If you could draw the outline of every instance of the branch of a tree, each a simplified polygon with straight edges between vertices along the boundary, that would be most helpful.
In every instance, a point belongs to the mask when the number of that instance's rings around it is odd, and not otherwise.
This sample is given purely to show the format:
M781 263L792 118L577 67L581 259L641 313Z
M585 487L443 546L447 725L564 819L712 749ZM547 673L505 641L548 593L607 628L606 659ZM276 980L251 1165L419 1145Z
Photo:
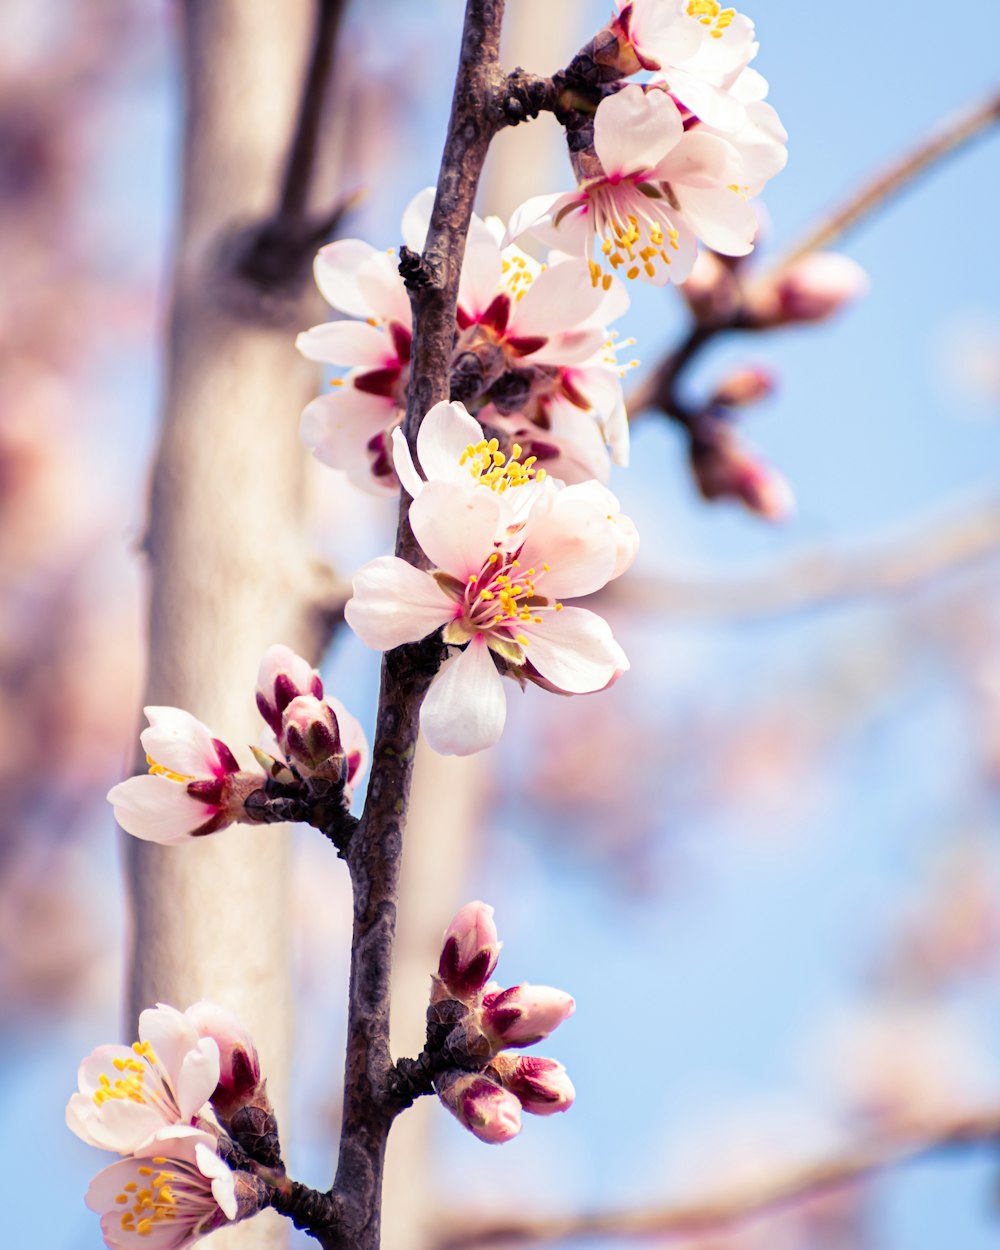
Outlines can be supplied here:
M970 1146L987 1146L995 1149L1000 1138L1000 1109L991 1109L980 1114L961 1116L928 1129L924 1135L904 1142L890 1141L864 1146L842 1156L796 1169L752 1187L735 1189L732 1193L689 1204L623 1208L611 1211L516 1219L501 1215L489 1221L473 1215L451 1216L431 1250L472 1250L476 1248L551 1245L571 1239L604 1238L628 1241L687 1237L717 1233L760 1216L774 1214L835 1191L856 1185L891 1167L932 1152Z

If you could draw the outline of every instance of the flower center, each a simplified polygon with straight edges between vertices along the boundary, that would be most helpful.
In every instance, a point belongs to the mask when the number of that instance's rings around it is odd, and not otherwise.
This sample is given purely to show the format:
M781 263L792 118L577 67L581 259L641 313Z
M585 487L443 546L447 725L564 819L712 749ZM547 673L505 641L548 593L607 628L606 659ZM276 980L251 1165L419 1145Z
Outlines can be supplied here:
M736 13L735 8L725 8L716 0L689 0L687 7L687 14L696 19L704 26L710 27L709 33L712 38L719 39L734 20Z
M98 1079L98 1086L93 1095L93 1103L99 1107L109 1100L127 1100L146 1105L150 1100L145 1085L145 1079L150 1067L158 1062L149 1042L134 1042L132 1048L138 1058L117 1058L112 1061L112 1066L120 1075L113 1080L103 1072Z
M123 1232L141 1237L149 1237L156 1226L169 1221L182 1220L196 1229L202 1222L202 1215L216 1204L208 1192L203 1178L184 1164L161 1156L152 1158L149 1165L142 1165L137 1168L139 1180L126 1182L115 1198L116 1205L123 1208L120 1219L120 1226ZM164 1167L171 1162L175 1171ZM179 1228L174 1235L181 1234Z
M194 780L192 776L185 775L175 772L156 762L152 757L147 754L146 759L149 766L148 772L152 775L162 776L171 781L181 784L185 784Z
M615 271L624 266L624 276L632 281L643 273L649 278L655 278L657 267L668 268L672 262L671 252L679 249L679 231L664 218L660 220L641 211L639 204L651 204L664 197L653 183L641 185L633 184L630 200L636 201L633 212L624 211L613 191L606 184L592 188L590 194L594 207L596 231L601 241L601 252ZM610 285L610 275L602 272L602 266L592 259L589 263L592 285L596 288L599 282L606 290Z
M477 484L486 486L497 493L504 493L509 489L525 485L533 480L540 482L544 480L547 471L534 468L537 456L529 456L522 463L520 459L522 449L518 443L513 444L509 458L499 450L499 440L494 437L488 441L484 439L475 444L469 444L460 456L459 464L468 466L471 475Z
M523 623L542 624L544 611L562 611L562 603L551 603L538 592L538 585L551 568L545 563L539 571L534 566L522 571L519 561L509 553L494 552L484 564L479 574L471 574L464 590L461 621L470 635L476 633L491 635L493 641L505 642L511 638L522 647L528 645L528 639L519 630Z

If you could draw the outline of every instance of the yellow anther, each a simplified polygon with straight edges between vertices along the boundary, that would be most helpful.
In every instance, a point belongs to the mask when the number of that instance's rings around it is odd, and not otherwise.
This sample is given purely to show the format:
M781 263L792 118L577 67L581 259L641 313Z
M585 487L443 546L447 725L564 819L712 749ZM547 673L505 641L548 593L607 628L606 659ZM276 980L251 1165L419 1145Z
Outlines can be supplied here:
M610 289L612 282L612 276L609 274L602 275L601 284L603 290L606 291Z
M632 266L626 271L626 276L629 280L634 279L638 276L639 272L639 266Z
M194 779L192 777L174 772L157 763L151 756L147 755L146 759L149 766L149 773L153 775L158 775L163 776L169 780L180 783L186 783Z
M482 590L479 594L479 599L485 601L492 601L495 599L495 595L491 592L487 590Z
M128 1196L124 1193L119 1193L115 1198L115 1203L121 1205L128 1203Z
M564 606L561 602L557 602L554 606L554 610L557 612L562 611Z
M644 267L646 274L651 278L655 276L655 269L651 262L646 261Z

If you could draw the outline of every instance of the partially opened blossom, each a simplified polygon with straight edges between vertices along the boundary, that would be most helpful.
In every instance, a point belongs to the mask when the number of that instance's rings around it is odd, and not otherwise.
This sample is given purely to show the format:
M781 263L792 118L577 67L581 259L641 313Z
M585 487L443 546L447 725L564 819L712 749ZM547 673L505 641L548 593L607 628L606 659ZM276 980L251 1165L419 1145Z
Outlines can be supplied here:
M577 158L583 180L574 192L533 198L517 209L511 221L511 237L528 230L568 252L587 257L593 284L603 282L602 266L654 285L685 281L696 257L696 238L726 255L744 255L751 250L758 222L744 189L743 162L736 147L704 128L686 129L681 110L667 91L630 86L604 99L595 111L593 156Z
M215 1139L210 1133L191 1129L177 1129L165 1132L139 1148L132 1157L115 1162L96 1175L86 1194L87 1206L100 1215L105 1244L113 1250L181 1250L222 1225L252 1211L240 1211L235 1175L217 1153Z
M604 619L585 609L565 607L561 599L594 592L620 571L617 499L597 483L562 488L547 480L523 518L513 514L496 479L490 489L472 488L441 480L427 482L409 507L411 531L434 567L421 571L397 557L380 557L362 568L354 578L354 595L344 610L348 623L367 645L386 650L440 631L443 642L457 649L436 676L421 707L421 726L432 749L445 754L471 754L496 742L507 716L500 672L542 683L569 695L604 689L629 666Z
M86 1143L123 1154L135 1152L160 1129L179 1125L195 1125L220 1080L219 1046L213 1037L201 1035L194 1021L171 1006L160 1004L141 1013L139 1020L139 1040L131 1046L103 1045L84 1060L79 1069L79 1092L72 1096L65 1111L68 1127Z
M211 1095L212 1107L226 1119L257 1092L261 1079L259 1056L251 1035L235 1016L228 1009L208 1000L201 1000L187 1009L184 1014L199 1036L213 1040L217 1044L219 1055L219 1076L216 1088Z
M450 1073L438 1081L437 1087L440 1100L462 1125L480 1140L490 1144L507 1142L521 1131L521 1105L517 1097L490 1078L482 1074Z
M150 726L139 735L149 763L149 774L132 777L112 788L108 795L119 824L127 832L141 839L169 844L214 832L239 819L244 799L262 780L257 774L242 772L228 745L213 736L209 729L188 712L173 707L148 707L144 709Z
M256 701L259 712L270 728L276 735L281 733L282 713L293 699L301 695L312 695L318 698L323 698L323 685L319 674L308 661L284 644L275 644L268 648L259 666L256 692Z

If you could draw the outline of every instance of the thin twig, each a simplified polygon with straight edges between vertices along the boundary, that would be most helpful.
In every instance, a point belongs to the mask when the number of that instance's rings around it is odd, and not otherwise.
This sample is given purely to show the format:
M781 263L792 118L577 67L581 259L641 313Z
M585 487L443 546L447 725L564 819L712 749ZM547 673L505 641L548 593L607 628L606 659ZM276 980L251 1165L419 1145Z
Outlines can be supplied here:
M797 1169L759 1185L698 1203L556 1216L515 1219L502 1216L490 1221L474 1217L449 1216L448 1224L432 1250L469 1250L484 1247L554 1244L566 1240L602 1237L629 1240L676 1238L717 1232L759 1216L778 1213L796 1205L857 1184L890 1167L931 1152L965 1146L995 1146L1000 1135L1000 1108L977 1115L958 1117L927 1131L924 1136L905 1142L886 1142L865 1146L843 1156Z

